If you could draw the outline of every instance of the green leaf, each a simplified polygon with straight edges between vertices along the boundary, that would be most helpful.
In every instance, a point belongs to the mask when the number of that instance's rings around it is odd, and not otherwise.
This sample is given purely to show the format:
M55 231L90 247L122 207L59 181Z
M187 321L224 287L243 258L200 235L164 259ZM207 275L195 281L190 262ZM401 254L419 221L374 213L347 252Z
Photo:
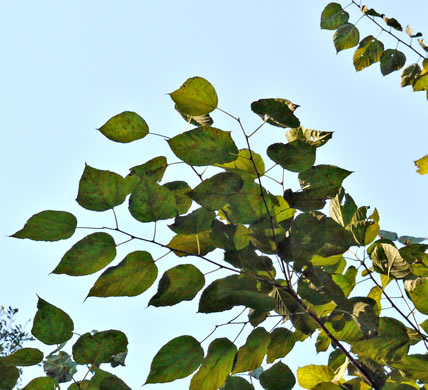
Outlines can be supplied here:
M243 187L244 182L240 175L236 174L237 173L222 172L211 177L205 180L191 191L188 194L190 198L209 210L218 210L224 206L232 196L240 192Z
M323 382L330 382L334 377L334 373L330 367L322 365L315 365L311 364L303 367L298 368L297 372L297 376L298 382L300 386L306 389L312 389L319 384Z
M253 151L248 149L240 149L238 154L238 158L230 163L216 164L215 165L222 168L226 169L228 171L232 171L245 172L253 177L257 177L257 172L260 176L264 176L265 168L264 162L261 156Z
M291 390L294 386L296 382L294 375L288 366L282 362L278 362L260 375L260 383L264 389L269 390Z
M394 29L399 31L403 31L401 24L394 18L388 18L384 15L383 14L383 19L386 24L390 27L394 28Z
M179 215L187 213L192 204L192 200L187 194L191 189L187 183L183 181L174 181L172 182L166 183L162 186L170 190L174 194L176 202L177 211Z
M88 297L93 296L100 297L123 296L136 296L142 293L150 287L157 278L158 270L150 253L143 251L136 251L129 254L116 266L106 269L97 280L89 292Z
M109 264L116 257L116 245L113 238L108 233L98 232L89 235L76 243L71 249L67 251L57 266L52 272L55 274L65 274L73 276L79 276L92 274L100 270Z
M396 232L392 232L384 230L379 230L378 234L380 237L380 238L389 240L394 241L396 241L398 238L398 236Z
M327 257L323 257L318 255L314 255L310 260L311 264L314 266L329 266L337 264L343 259L343 256L339 254L340 255L335 255Z
M74 234L77 224L77 220L75 216L68 212L47 210L34 215L27 221L23 229L19 230L10 237L12 237L24 239L25 238L38 241L56 241L69 238Z
M157 182L161 181L168 165L166 157L162 156L158 156L150 160L143 164L130 168L130 173L140 177L143 176L148 176L153 178Z
M287 140L291 143L296 140L303 141L312 146L319 147L324 145L332 138L333 132L315 130L311 129L301 126L287 130L286 135Z
M428 249L428 244L411 244L403 247L399 249L400 255L407 261L405 262L411 263L420 262L427 266L428 266L428 255L426 252Z
M204 256L208 253L216 249L211 240L211 231L205 231L197 234L188 234L190 235L179 234L173 237L171 241L167 245L177 256L182 257L182 256L197 255Z
M168 140L168 144L176 156L183 161L190 165L197 166L202 166L229 163L238 159L238 150L232 138L230 132L211 127L199 127L199 128L184 132Z
M196 234L210 229L212 223L216 216L215 212L206 209L202 207L195 210L191 213L187 215L183 216L176 216L174 223L168 226L171 230L178 234Z
M346 297L348 297L355 286L356 278L358 272L356 268L354 266L350 266L344 275L338 274L333 274L332 277L333 281L340 287Z
M428 355L416 354L411 355L403 356L401 360L392 363L391 365L396 368L404 372L407 377L412 378L416 378L421 381L428 382L428 372L426 368L428 364Z
M72 380L72 376L77 372L77 364L73 361L71 357L68 353L61 351L57 355L49 354L43 363L43 369L48 377L53 378L60 383L68 382Z
M254 390L254 386L247 381L243 378L238 376L229 376L226 381L225 386L221 389L224 390Z
M300 140L296 140L287 144L277 143L270 145L267 150L268 156L276 163L285 169L295 172L302 172L312 167L315 161L316 155L316 147Z
M114 377L110 377L106 378L102 381L100 386L100 390L131 390L131 388L124 383L120 378L113 376Z
M412 64L404 69L401 75L401 87L409 86L414 84L415 81L419 75L421 71L421 69L419 65L415 63L416 64Z
M330 204L330 215L336 222L345 227L347 227L351 223L352 217L355 213L357 209L357 207L352 197L348 193L347 195L342 187L336 195L331 201Z
M379 232L380 227L378 223L370 220L363 221L359 221L351 224L350 229L356 241L359 245L364 246L368 245L373 242L376 238Z
M143 175L131 195L129 201L129 211L134 218L141 222L154 222L160 220L167 219L175 217L177 210L177 206L174 194L168 188L161 186L152 178Z
M347 23L349 19L349 14L345 11L343 9L341 5L337 3L329 3L322 12L321 17L321 24L320 22L321 29L334 30L343 24Z
M317 353L327 351L331 343L331 339L327 336L325 332L320 332L317 337L317 339L315 343L315 345Z
M128 143L145 137L149 132L149 127L143 118L134 112L125 111L108 120L102 127L98 129L106 137L113 141L123 143Z
M257 290L257 279L243 275L232 275L225 278L214 280L203 292L199 304L199 308L198 312L205 313L219 312L232 309L235 306L241 305L252 308L256 310L270 311L274 308L276 303L275 299Z
M80 337L72 347L74 361L79 364L91 364L97 366L102 363L109 363L113 361L114 355L123 352L127 350L128 341L126 336L123 332L116 330L110 330L99 332L94 334L86 333Z
M180 88L170 94L170 96L175 103L178 111L191 116L198 116L210 113L217 108L218 102L217 94L213 86L205 79L201 77L194 77L188 79Z
M232 374L250 371L260 367L265 356L271 339L270 335L264 328L260 327L253 330L248 337L244 346L239 349L236 362L233 368Z
M337 53L343 50L354 47L358 44L359 40L359 32L356 26L350 23L345 23L338 27L333 37L334 43Z
M275 328L271 333L271 340L267 350L267 364L274 362L276 359L285 357L292 349L294 347L296 340L293 332L285 328Z
M384 47L383 43L375 38L371 35L370 35L361 40L358 48L355 53L353 59L354 66L356 71L360 71L365 68L376 62L380 61L383 53L384 53Z
M6 390L12 390L17 382L20 375L20 373L17 367L4 364L0 361L0 388Z
M271 98L267 99L261 99L251 104L251 110L255 113L261 117L261 119L274 126L285 128L288 127L294 128L300 126L300 121L293 113L298 106L290 101L286 99L278 98Z
M209 346L207 355L203 361L201 366L197 373L192 378L189 389L192 390L216 390L224 384L228 375L231 372L237 349L235 345L226 338L221 338L219 339L215 339Z
M406 57L404 53L395 49L387 49L382 55L380 66L381 66L381 72L384 76L400 69L404 66L406 61Z
M397 238L399 242L405 245L416 244L420 243L428 239L428 238L422 237L405 236L401 236Z
M78 195L76 201L83 207L89 210L96 211L105 211L123 203L127 195L130 194L136 183L136 178L132 176L125 178L113 172L93 168L85 164L85 168L79 183Z
M4 357L0 357L0 363L12 366L31 366L35 365L39 363L43 360L43 353L39 349L33 348L22 348L8 356Z
M418 168L417 172L422 175L428 173L428 154L418 160L415 161L415 164Z
M377 268L378 272L398 279L403 278L409 274L410 272L409 266L405 260L401 256L399 251L394 245L385 243L374 243L375 245L373 251L369 253L370 257Z
M74 325L72 320L67 313L39 297L37 306L38 310L35 316L33 326L31 332L37 339L47 345L60 344L69 340L73 335Z
M420 324L420 327L424 330L427 335L428 333L428 319L424 321Z
M48 377L40 377L32 380L21 390L53 390L60 389L58 383L55 379Z
M385 317L381 317L379 320L379 327L377 335L366 340L356 341L352 343L352 351L359 354L359 356L369 358L379 363L384 364L391 362L398 361L404 357L408 352L409 348L409 338L405 326L399 321L393 318Z
M428 302L427 298L428 294L428 277L419 277L413 280L405 280L404 286L409 297L412 301L418 311L424 314L428 315Z
M148 305L159 307L162 306L171 306L183 301L191 301L203 287L205 283L204 275L194 266L190 264L181 264L170 269L165 272L160 280L157 293L151 298Z
M171 382L177 379L186 377L195 371L201 363L204 357L204 352L198 341L191 336L180 336L170 341L162 347L153 359L148 377L145 384L154 383L162 383Z

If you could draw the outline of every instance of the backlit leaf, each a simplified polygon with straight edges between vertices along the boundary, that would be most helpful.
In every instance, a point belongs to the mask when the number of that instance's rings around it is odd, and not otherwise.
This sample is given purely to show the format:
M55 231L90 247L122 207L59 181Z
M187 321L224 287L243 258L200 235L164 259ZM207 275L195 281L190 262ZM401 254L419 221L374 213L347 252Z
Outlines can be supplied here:
M43 360L43 353L39 349L33 348L22 348L9 355L5 357L0 357L0 363L13 366L31 366L35 365L39 363Z
M393 362L392 365L393 367L403 371L408 377L412 378L416 378L426 383L428 380L428 372L426 368L428 364L428 355L416 354L405 356L399 361Z
M254 386L247 381L243 378L238 376L229 376L226 381L224 388L221 389L224 390L254 390Z
M207 355L203 361L201 366L197 373L192 378L189 389L192 390L216 390L222 386L225 382L227 377L231 371L236 353L237 349L235 345L226 338L221 338L219 339L215 339L209 346Z
M74 234L77 224L77 218L72 214L67 212L47 210L34 215L27 221L23 229L13 234L11 237L20 238L24 239L25 238L38 241L56 241L69 238Z
M21 390L59 390L60 388L57 381L55 379L48 377L40 377L32 380Z
M407 25L405 30L406 32L409 36L409 37L413 38L417 38L422 36L423 34L420 32L419 32L415 34L413 34L412 28L408 25Z
M428 294L428 277L419 277L413 280L406 280L404 284L407 293L409 297L412 301L418 311L424 314L428 315L428 302L427 298Z
M401 24L394 18L389 18L384 15L383 14L383 19L386 24L390 27L394 28L394 29L399 31L403 31Z
M210 115L209 114L205 114L196 116L192 116L180 111L177 105L174 107L177 111L182 117L185 121L193 125L198 127L201 126L212 126L213 122L214 122Z
M387 49L383 54L381 60L380 67L381 65L381 72L384 76L400 69L405 65L406 60L406 56L400 51L392 49Z
M296 340L293 332L285 328L275 328L271 333L271 340L267 350L267 364L274 362L276 359L285 357L292 349L294 347Z
M330 367L322 365L315 365L311 364L303 367L298 368L297 372L297 376L298 382L301 387L305 389L312 389L319 384L323 382L331 382L334 376L334 373Z
M59 351L58 355L49 354L43 362L43 370L45 371L46 375L56 380L60 383L68 382L72 380L72 376L77 372L77 364L73 361L71 356L67 353L63 351Z
M152 383L162 383L171 382L177 379L186 377L195 371L199 366L203 360L204 356L204 352L198 341L191 336L180 336L170 341L162 347L153 359L148 377L145 384Z
M415 164L418 168L417 172L422 175L428 173L428 154L418 160L415 161Z
M130 173L139 176L143 176L143 175L151 177L157 181L157 182L161 181L161 180L168 165L166 157L162 156L158 156L150 160L143 164L130 168Z
M360 71L365 68L376 62L380 61L382 54L384 51L384 47L383 43L375 38L371 35L370 35L361 40L358 48L354 54L353 61L356 71Z
M79 276L92 274L100 270L109 264L116 257L116 245L113 238L109 234L102 232L98 232L89 235L78 242L69 250L65 254L58 265L52 272L56 274L65 274L73 276Z
M99 130L106 137L113 141L123 143L128 143L145 137L149 132L149 127L143 118L134 112L125 111L108 120Z
M401 87L410 86L408 85L413 85L415 81L419 75L421 71L421 69L419 65L415 63L416 64L412 64L404 69L401 75Z
M31 332L37 339L47 345L60 344L69 340L73 335L74 325L72 319L62 310L58 308L39 297L37 306L38 310L35 316L33 326Z
M376 241L373 251L369 252L369 254L374 264L377 268L378 272L398 279L403 278L408 275L410 271L409 266L405 260L401 256L399 251L393 244L382 243L376 244Z
M358 44L359 40L359 32L356 26L350 23L345 23L338 27L333 37L334 43L337 53L343 50L354 47Z
M294 375L288 366L282 362L278 362L260 375L260 383L264 389L269 390L291 390L294 386L296 382Z
M290 142L297 140L303 141L313 146L318 147L325 145L328 141L332 138L333 132L315 130L311 129L301 126L287 130L286 135L287 140Z
M330 215L336 222L345 227L347 227L351 223L352 217L357 209L357 207L352 197L348 193L347 195L342 187L330 203Z
M295 172L302 172L312 167L315 161L316 155L316 147L309 144L303 141L296 140L287 144L277 143L270 145L267 150L268 156L276 163L285 169Z
M376 222L368 220L363 221L359 221L351 224L350 229L357 243L363 246L369 245L371 243L375 240L379 232L379 224Z
M262 118L262 120L266 120L270 124L275 126L284 128L289 127L294 128L300 126L300 121L293 113L298 106L290 101L286 99L278 98L270 98L268 99L261 99L251 104L251 110Z
M229 171L242 171L249 174L254 177L257 177L257 172L260 176L264 176L265 168L264 162L261 156L253 151L252 150L250 154L250 149L240 149L239 151L238 158L232 162L220 164L214 164L217 166L225 169Z
M149 288L157 278L158 270L149 252L141 251L136 251L129 254L116 266L106 269L97 280L89 292L88 297L93 296L100 297L123 296L135 296L140 294Z
M187 213L192 204L192 200L187 194L191 189L187 183L183 181L173 181L164 184L163 187L165 187L173 193L176 201L176 206L178 214L181 215Z
M337 3L329 3L322 12L321 17L321 29L334 30L338 28L341 25L348 22L349 18L349 14L345 11L343 9L341 5Z
M217 108L218 100L217 94L212 84L202 77L193 77L186 80L186 82L178 89L170 94L170 96L175 103L179 112L192 116L198 116L210 113L212 111Z
M187 215L183 216L177 216L175 219L174 224L168 225L171 230L178 234L196 234L210 229L212 223L216 216L215 212L206 209L202 207L195 210L191 213Z
M179 257L191 255L199 255L203 256L210 252L214 250L215 248L210 238L211 232L209 231L205 231L197 234L190 234L186 235L182 234L179 234L173 237L167 246Z
M205 283L204 275L194 266L190 264L181 264L170 269L165 272L159 282L158 291L150 300L148 305L159 307L162 306L171 306L183 301L191 301L203 287Z

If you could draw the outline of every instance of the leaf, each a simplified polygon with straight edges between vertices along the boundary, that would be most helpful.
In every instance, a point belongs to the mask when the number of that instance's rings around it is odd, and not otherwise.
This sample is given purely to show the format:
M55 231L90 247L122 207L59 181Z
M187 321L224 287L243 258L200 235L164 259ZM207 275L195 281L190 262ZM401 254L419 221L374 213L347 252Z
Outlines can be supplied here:
M303 141L312 146L319 147L324 145L332 138L333 132L315 130L311 129L301 126L287 130L286 135L287 140L291 143L296 140Z
M69 238L74 234L77 224L77 218L72 214L67 212L47 210L34 215L28 220L24 226L24 228L18 231L11 236L12 237L24 239L25 238L38 241L56 241Z
M4 357L0 357L0 364L3 364L11 366L31 366L35 365L39 363L43 360L43 353L39 349L33 348L21 348L16 351L8 356Z
M240 175L236 174L237 173L222 172L211 177L205 180L191 191L188 194L190 198L209 210L218 210L224 206L232 196L240 192L244 184L244 182Z
M405 30L407 34L408 34L410 38L415 38L422 37L423 34L420 32L419 32L415 34L413 34L413 32L410 26L408 25L407 25Z
M143 118L134 112L125 111L108 120L102 127L97 129L106 137L113 141L123 143L128 143L145 137L149 132L149 127Z
M346 227L351 223L352 217L356 211L357 207L352 197L348 193L347 195L342 187L330 203L330 214L331 218L335 220L339 224Z
M173 193L176 201L176 205L178 214L181 215L187 213L192 204L192 201L187 194L191 189L187 183L183 181L175 181L166 183L162 186L169 190Z
M109 264L116 257L116 245L113 238L108 233L98 232L87 236L73 245L71 249L67 251L57 266L52 272L55 274L66 274L72 276L79 276L92 274L100 270Z
M129 201L129 211L134 218L141 222L154 222L160 220L176 217L177 206L174 194L167 188L158 184L154 179L143 175L131 195Z
M297 107L299 106L286 99L278 98L270 98L268 99L261 99L251 104L251 109L253 112L261 117L261 119L274 126L281 127L285 128L288 127L294 128L300 126L300 121L293 113Z
M373 242L376 238L379 232L379 224L376 222L368 220L363 221L359 221L351 224L350 229L353 235L355 240L359 245L364 246L368 245Z
M318 210L324 208L326 201L323 190L319 191L316 189L313 190L311 189L299 192L294 192L290 189L287 189L283 195L284 199L289 203L290 207L304 211L309 211Z
M189 123L195 126L210 126L212 125L214 121L213 120L209 114L205 114L196 116L192 116L180 111L177 105L173 106L177 111L187 123Z
M60 389L58 383L55 379L47 377L40 377L32 380L21 390L53 390Z
M92 334L90 333L86 333L80 337L72 347L74 361L79 364L91 364L97 366L103 363L109 363L113 361L114 355L123 352L127 350L128 341L126 336L123 332L116 330L108 330Z
M237 358L236 362L233 368L232 374L253 370L260 367L268 348L271 339L270 335L264 328L260 327L261 328L256 328L251 332L246 341L245 345L241 347L238 351Z
M148 176L153 178L157 182L161 181L164 174L168 165L166 157L162 156L158 156L150 160L143 164L130 168L130 173L140 177L143 176Z
M297 376L298 382L300 386L306 389L312 389L319 384L325 382L331 382L334 376L334 374L330 367L322 365L315 365L311 364L303 367L298 368L297 372Z
M232 172L236 171L238 172L244 172L256 178L258 173L259 176L263 176L265 171L265 167L264 162L261 156L253 151L248 149L240 149L238 153L238 158L232 162L220 164L214 164L217 166L225 169Z
M257 280L251 277L243 275L232 275L225 278L218 279L205 288L200 299L198 312L205 313L219 312L232 309L235 306L241 305L252 308L256 310L271 311L275 306L275 299L257 290Z
M276 359L285 357L292 349L294 347L296 340L293 332L285 328L275 328L271 333L271 340L268 347L267 352L267 364L274 362Z
M212 223L216 216L215 212L206 209L202 207L195 210L191 213L187 215L183 216L176 216L174 223L168 226L171 230L178 234L196 234L210 229Z
M394 28L394 29L399 31L403 31L401 24L394 18L388 18L384 15L383 14L383 19L386 24L390 27Z
M398 238L398 237L397 233L384 230L379 230L378 235L383 239L387 239L393 241L397 240Z
M422 175L428 173L428 154L418 160L415 161L415 164L418 168L417 172Z
M288 366L282 362L278 362L260 375L260 383L264 389L269 390L291 390L294 386L296 382L294 375Z
M201 77L193 77L186 80L184 84L178 89L170 94L170 96L175 103L178 111L191 116L198 116L207 114L217 108L218 102L217 94L213 86L205 79Z
M411 378L415 378L426 383L428 380L428 372L426 368L428 363L428 355L416 354L411 355L403 356L401 360L392 363L391 365L396 368L404 372L407 377Z
M225 386L221 389L224 390L254 390L254 386L247 381L243 378L238 376L229 376L226 381Z
M277 143L270 145L267 150L268 156L276 163L285 169L295 172L302 172L312 167L315 161L316 155L316 147L300 140L296 140L287 144Z
M113 376L114 377L110 377L106 378L102 381L100 386L100 390L131 390L131 388L124 383L120 378Z
M69 340L73 335L74 325L72 320L67 313L39 297L37 306L38 310L35 316L31 333L40 341L47 345L60 344Z
M192 378L189 389L192 390L216 390L224 384L232 368L237 349L235 345L226 338L222 338L216 339L209 346L207 355L203 361L201 366L197 373Z
M72 380L72 375L74 375L77 371L76 367L77 365L72 359L68 353L61 351L59 351L58 355L48 355L43 363L43 369L48 377L53 378L60 383L68 382Z
M409 86L414 84L415 81L419 75L421 71L421 69L419 65L415 63L416 64L412 64L404 69L401 75L401 87Z
M428 239L428 238L422 237L405 236L401 236L397 238L399 242L405 245L417 244L422 242Z
M384 47L383 43L375 38L371 35L370 35L361 40L358 48L355 53L353 59L354 66L356 71L360 71L374 63L380 61L382 54L384 51Z
M413 280L405 280L404 286L409 297L412 301L418 311L424 314L428 314L428 302L427 298L428 294L428 277L419 277Z
M204 356L204 352L198 341L191 336L179 336L170 341L162 347L153 359L148 377L145 384L154 383L162 383L171 382L177 379L186 377L195 371L199 366L203 360Z
M386 49L382 55L380 66L381 68L381 72L384 76L400 69L405 65L406 60L406 56L402 52L395 49Z
M89 210L96 211L105 211L123 203L126 197L130 194L136 183L136 178L132 176L125 178L113 172L93 168L85 164L85 168L79 183L79 188L76 201L83 207Z
M317 339L315 343L315 345L317 353L327 351L331 343L331 339L327 336L325 332L320 332L317 337Z
M194 266L190 264L181 264L170 269L165 272L160 280L157 293L149 300L148 306L152 305L157 307L164 306L171 306L183 301L191 301L203 287L205 283L204 275Z
M357 273L358 273L357 269L353 266L350 266L344 275L338 274L334 274L332 275L332 279L341 289L346 297L348 297L355 286Z
M427 52L428 52L428 46L424 44L424 43L423 39L418 39L418 42L422 48L423 49Z
M204 256L215 249L215 247L212 242L210 238L211 231L206 231L196 234L188 234L190 235L179 234L173 237L171 241L166 245L174 252L176 256L183 257L181 256L197 255Z
M321 29L334 30L338 28L341 25L348 22L349 18L349 14L345 11L343 9L341 5L337 3L329 3L322 12L321 17L321 24L320 22Z
M12 390L17 382L20 375L20 373L17 367L4 364L0 361L0 388L6 390Z
M356 26L350 23L345 23L338 27L338 28L334 34L333 39L334 43L337 53L343 50L354 47L358 44L359 40L359 32Z
M96 280L87 297L93 296L98 297L125 296L136 296L142 293L150 287L157 278L158 270L150 253L143 251L136 251L129 254L116 266L110 267L104 271L100 277Z
M366 5L362 5L364 6L360 6L360 8L364 15L375 17L382 17L382 15L377 12L377 11L372 8L369 9Z
M370 254L369 252L370 257L380 273L393 277L397 279L403 278L408 275L410 271L409 266L405 260L401 256L399 251L394 245L385 243L375 244L374 249Z
M229 163L236 160L238 156L238 150L232 138L230 132L211 127L200 127L180 134L168 140L168 144L176 156L183 161L190 165L197 166L202 166Z

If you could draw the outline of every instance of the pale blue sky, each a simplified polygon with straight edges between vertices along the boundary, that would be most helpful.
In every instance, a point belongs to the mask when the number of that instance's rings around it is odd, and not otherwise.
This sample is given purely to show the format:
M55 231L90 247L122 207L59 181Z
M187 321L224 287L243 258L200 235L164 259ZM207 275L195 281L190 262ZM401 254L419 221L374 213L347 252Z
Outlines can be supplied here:
M70 211L76 215L81 226L113 225L111 212L95 213L82 209L75 201L78 184L85 162L99 169L107 169L126 175L129 168L160 154L173 158L162 138L151 136L131 144L123 145L111 142L95 130L111 117L125 110L135 111L145 118L152 131L172 136L184 130L186 124L175 111L167 93L176 89L189 77L198 75L207 78L217 89L220 107L240 117L249 131L259 124L259 118L250 111L251 101L268 97L286 97L301 106L296 113L305 127L335 132L333 139L318 152L317 163L330 163L355 172L343 184L359 205L370 205L379 209L381 228L415 236L427 236L427 178L416 174L413 161L428 153L428 104L423 94L400 88L400 71L382 78L378 63L361 72L355 73L352 63L353 49L336 54L332 41L333 32L319 30L319 17L327 1L302 2L280 1L158 1L28 1L0 2L0 33L2 46L0 105L3 146L1 156L3 183L1 210L2 283L0 287L1 304L20 308L20 322L35 316L37 295L68 312L74 321L76 332L83 333L92 330L120 329L126 332L130 341L127 367L111 370L136 389L145 382L152 357L167 341L181 334L190 334L201 340L217 324L228 321L234 313L210 315L196 314L197 300L170 308L145 308L157 288L157 283L147 292L135 298L84 299L99 274L77 278L49 274L72 244L89 232L80 230L69 240L51 244L6 238L21 227L31 215L46 209ZM424 0L393 1L373 0L368 5L411 26L413 30L428 33L428 3ZM251 140L254 150L264 152L269 144L284 141L284 130L267 126ZM153 225L142 225L128 216L125 203L118 211L120 225L135 234L151 238ZM213 116L217 127L231 131L237 146L244 147L242 136L235 122L217 111ZM313 362L306 358L316 352L310 341L308 347L284 360L293 369ZM155 258L165 252L154 247L131 244L120 247L114 265L134 249L149 250ZM190 184L198 183L189 172L170 167L164 181L173 180L184 173ZM147 385L149 389L187 389L189 378L171 384ZM362 20L357 24L363 36L380 32L369 21ZM160 274L178 263L173 255L159 261ZM395 48L395 42L384 33L380 35L387 48ZM24 381L43 373L41 369L29 369ZM361 17L358 9L351 5L351 22ZM160 237L167 243L172 235L166 227ZM400 46L408 56L408 64L417 61L417 57ZM234 338L237 328L227 333L218 333ZM290 174L289 185L296 187L294 176ZM272 185L271 190L279 194L281 189ZM328 355L320 355L320 362L325 362ZM245 337L240 337L238 345L245 343ZM184 259L200 265L199 260ZM201 265L205 271L211 266Z

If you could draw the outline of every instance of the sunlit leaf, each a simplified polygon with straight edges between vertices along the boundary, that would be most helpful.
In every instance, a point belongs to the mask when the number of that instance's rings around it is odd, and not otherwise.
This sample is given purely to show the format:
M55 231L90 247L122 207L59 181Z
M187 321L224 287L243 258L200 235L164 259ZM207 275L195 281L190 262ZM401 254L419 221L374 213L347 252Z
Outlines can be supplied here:
M242 171L249 174L254 177L257 177L257 174L263 176L265 171L265 167L264 162L261 156L253 151L248 149L240 149L237 159L229 163L215 164L217 166L225 169L229 171Z
M47 210L34 215L26 222L24 228L13 234L11 237L24 239L25 238L38 241L56 241L69 238L74 234L77 224L77 220L75 216L68 212Z
M123 143L128 143L145 137L149 132L149 127L143 118L134 112L125 111L108 120L99 130L106 137L113 141Z
M168 225L171 230L178 234L196 234L210 229L212 223L216 216L215 212L206 209L202 207L195 210L191 213L187 215L183 216L177 216L175 219L174 224Z
M210 252L214 250L215 248L211 240L211 231L204 231L197 234L190 234L186 235L182 234L179 234L173 237L167 246L178 256L199 255L203 256Z
M183 301L191 301L203 287L205 283L204 275L194 266L190 264L181 264L166 271L160 280L157 293L151 298L148 305L159 307L162 306L171 306Z
M382 55L380 66L381 68L381 72L384 76L400 69L404 66L406 61L406 57L404 53L395 49L387 49Z
M198 116L210 113L212 111L217 108L218 100L217 94L212 84L202 77L193 77L186 80L186 82L178 89L170 94L170 96L175 103L178 111L191 116Z
M358 48L354 54L353 61L356 71L360 71L365 68L376 62L380 61L382 54L384 51L384 47L383 43L375 38L371 35L370 35L361 40Z
M267 352L267 363L273 363L276 359L285 357L292 349L294 347L296 340L293 332L285 328L275 328L271 333L271 340L268 347Z
M325 332L320 332L317 337L317 339L315 343L315 345L317 353L326 351L329 347L331 343L331 339L327 336Z
M419 65L415 63L416 64L412 64L404 69L402 72L401 77L401 87L403 87L413 85L415 81L419 75L421 71L421 69Z
M303 141L296 140L287 144L277 143L270 145L267 150L268 156L276 163L285 169L295 172L302 172L312 167L315 161L316 155L316 147Z
M416 354L411 354L413 355L403 356L401 360L393 362L391 365L395 368L403 371L408 377L412 378L416 378L424 382L428 382L428 371L426 368L428 365L428 355Z
M417 38L422 36L423 34L420 32L419 32L415 34L413 34L412 28L408 25L407 25L405 30L406 32L409 36L409 37L413 38Z
M337 3L329 3L322 12L321 17L321 24L320 22L321 29L334 30L338 28L341 25L348 22L349 18L349 14L345 11L343 9L341 5Z
M331 382L334 376L334 373L330 367L321 365L314 365L312 364L298 368L297 373L297 377L299 385L305 389L312 389L319 384L323 382Z
M384 15L383 14L383 19L386 24L390 27L394 28L394 29L399 31L403 31L401 24L394 18L389 18Z
M422 175L428 173L428 154L423 157L415 161L415 164L418 168L417 172Z
M353 235L355 240L359 245L364 246L368 245L373 242L376 238L379 232L380 227L378 223L368 220L363 221L359 221L351 224L350 229Z
M136 251L129 254L116 266L106 269L97 280L89 292L88 297L93 296L100 297L123 296L135 296L140 294L149 288L157 278L158 270L149 252L141 251Z
M5 357L0 357L0 364L4 364L12 366L31 366L35 365L39 363L43 360L43 353L39 349L33 348L22 348L9 355Z
M168 165L166 157L162 156L158 156L150 160L143 164L130 168L130 173L140 177L143 176L147 176L151 177L158 182L161 181L162 178Z
M52 272L56 274L65 274L73 276L79 276L92 274L100 270L109 264L116 257L116 245L113 238L109 234L102 232L98 232L87 236L75 244L71 249L67 251L57 266Z
M154 383L162 383L171 382L177 379L186 377L195 371L199 366L203 360L204 356L204 352L198 341L191 336L180 336L170 341L162 347L153 359L148 377L145 384Z
M32 380L21 390L59 390L60 388L57 381L55 379L48 377L40 377Z
M427 52L428 52L428 46L424 44L424 40L422 39L418 39L418 42L419 44L422 48L423 49Z
M342 187L330 203L330 215L336 222L345 227L347 227L351 223L352 217L357 209L357 207L352 197L348 193L347 195Z
M427 298L428 294L428 277L419 277L413 280L406 280L404 284L407 293L409 297L412 301L418 311L424 314L428 314L428 302Z
M409 266L405 260L401 256L399 251L394 245L385 243L375 244L373 251L369 252L370 257L377 268L378 272L398 279L403 278L408 275L410 271Z
M345 23L338 27L333 37L334 44L336 49L337 53L343 50L354 47L358 44L359 40L359 32L356 26L350 23Z
M301 126L287 130L286 135L287 140L290 142L297 140L303 141L313 146L318 147L325 145L328 141L332 138L333 132L315 130L311 129Z
M350 266L347 270L344 275L338 274L337 273L332 275L332 278L335 283L340 287L346 297L348 297L351 292L355 286L356 278L358 272L356 268L354 266Z
M294 375L288 366L282 362L278 362L260 375L260 383L264 389L269 390L291 390L294 386L296 382Z
M270 124L275 126L284 128L289 127L294 128L300 126L300 121L293 113L298 106L290 101L286 99L278 98L271 98L267 99L261 99L251 104L251 110L255 113L260 116L262 120L266 120Z

